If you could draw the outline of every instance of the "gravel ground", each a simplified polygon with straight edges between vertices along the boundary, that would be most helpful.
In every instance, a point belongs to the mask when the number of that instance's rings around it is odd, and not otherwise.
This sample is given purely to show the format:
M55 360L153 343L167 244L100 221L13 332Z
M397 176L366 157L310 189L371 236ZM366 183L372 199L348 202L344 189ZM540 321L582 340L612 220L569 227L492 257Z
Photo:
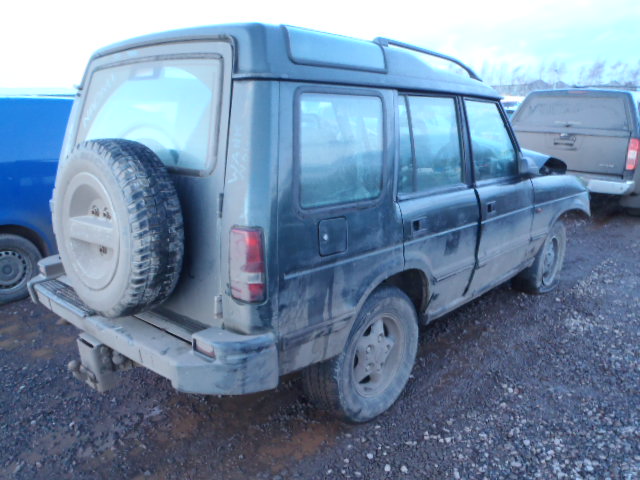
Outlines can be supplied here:
M345 425L312 408L302 396L299 377L291 376L275 391L241 397L206 397L178 393L163 379L139 368L125 373L120 387L100 395L69 376L65 365L76 356L75 327L60 324L51 313L26 301L0 306L0 478L111 479L119 478L218 479L360 478L515 479L640 479L640 218L629 217L602 201L591 220L573 218L568 221L568 252L559 290L544 296L521 295L505 285L423 329L417 363L406 391L390 411L371 424Z

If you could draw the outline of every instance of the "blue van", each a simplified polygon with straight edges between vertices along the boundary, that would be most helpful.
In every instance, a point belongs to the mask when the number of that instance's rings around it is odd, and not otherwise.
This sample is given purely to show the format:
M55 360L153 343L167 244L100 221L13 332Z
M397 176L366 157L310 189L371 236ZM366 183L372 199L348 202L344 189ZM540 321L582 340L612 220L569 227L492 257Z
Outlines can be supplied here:
M0 97L0 305L27 296L27 282L37 272L36 264L40 258L57 252L51 224L51 216L49 206L58 160L67 123L73 101L71 97L30 96L26 97Z

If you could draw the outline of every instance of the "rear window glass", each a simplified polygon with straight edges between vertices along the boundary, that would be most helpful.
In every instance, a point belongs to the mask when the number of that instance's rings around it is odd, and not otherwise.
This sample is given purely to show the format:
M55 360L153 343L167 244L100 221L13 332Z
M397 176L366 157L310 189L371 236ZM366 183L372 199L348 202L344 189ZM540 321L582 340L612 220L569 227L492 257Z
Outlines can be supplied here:
M298 132L299 136L300 201L303 208L310 208L361 201L378 197L381 191L383 158L383 113L382 102L379 97L354 95L308 93L300 95Z
M565 96L555 95L535 95L526 100L519 109L514 123L519 126L538 127L574 127L594 129L623 130L629 127L624 98L620 96L598 96L583 94L574 94Z
M167 167L191 170L204 170L213 147L211 138L217 127L222 65L218 58L198 59L182 58L144 62L118 66L96 71L92 77L79 128L78 141L105 138L123 138L143 143L156 153Z

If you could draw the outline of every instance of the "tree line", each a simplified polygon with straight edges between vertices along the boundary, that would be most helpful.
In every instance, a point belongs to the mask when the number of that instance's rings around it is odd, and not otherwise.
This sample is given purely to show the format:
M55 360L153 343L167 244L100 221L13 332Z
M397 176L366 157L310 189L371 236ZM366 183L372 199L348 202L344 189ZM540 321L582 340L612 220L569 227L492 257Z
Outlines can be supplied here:
M530 90L542 88L561 88L569 86L608 86L635 89L640 88L640 59L635 63L628 63L620 61L610 62L603 60L598 60L577 67L558 60L553 60L548 62L543 61L537 66L512 65L507 63L496 63L485 61L482 66L480 76L485 82L495 86L505 94L524 95Z

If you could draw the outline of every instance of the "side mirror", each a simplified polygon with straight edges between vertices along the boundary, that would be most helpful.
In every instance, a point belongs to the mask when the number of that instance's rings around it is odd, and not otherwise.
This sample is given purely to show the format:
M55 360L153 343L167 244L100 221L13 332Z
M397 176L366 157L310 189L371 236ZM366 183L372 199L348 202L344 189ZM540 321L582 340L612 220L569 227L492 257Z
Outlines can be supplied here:
M519 158L519 170L521 175L526 178L530 178L541 175L540 168L538 164L528 157L521 155Z
M561 175L566 173L567 169L566 163L559 159L537 152L523 149L522 153L519 158L519 163L520 173L524 176L530 178L537 176L552 175Z

